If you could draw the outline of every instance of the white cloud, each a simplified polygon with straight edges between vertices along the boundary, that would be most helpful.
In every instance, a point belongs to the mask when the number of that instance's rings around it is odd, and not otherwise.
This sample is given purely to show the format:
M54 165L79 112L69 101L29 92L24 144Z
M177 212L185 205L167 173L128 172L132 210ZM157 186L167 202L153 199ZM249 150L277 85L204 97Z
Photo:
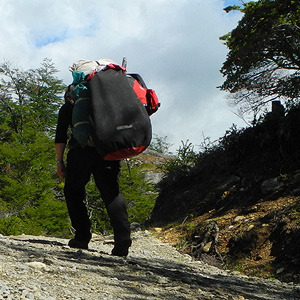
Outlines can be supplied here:
M68 70L69 65L80 58L93 59L108 57L121 63L123 56L128 57L128 71L140 73L149 87L155 89L162 104L160 110L152 117L153 131L161 136L168 136L168 141L175 144L173 149L177 148L181 140L185 141L188 139L195 144L201 144L203 134L217 140L234 123L245 125L230 111L223 94L216 87L223 82L219 71L228 51L218 38L235 27L240 16L238 13L226 14L222 9L231 2L219 0L127 0L92 0L86 1L72 0L16 0L12 1L0 0L1 9L0 58L23 68L37 68L45 57L51 58L60 71L59 76L68 84L71 80L71 75Z

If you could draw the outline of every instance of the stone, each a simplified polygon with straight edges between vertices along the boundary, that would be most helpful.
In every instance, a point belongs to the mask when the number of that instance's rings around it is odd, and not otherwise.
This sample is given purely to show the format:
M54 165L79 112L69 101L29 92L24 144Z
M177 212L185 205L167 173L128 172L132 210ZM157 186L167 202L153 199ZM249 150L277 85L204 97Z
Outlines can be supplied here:
M263 194L270 194L278 191L285 185L281 182L277 180L279 179L276 178L273 178L266 180L262 183L261 188Z
M209 252L210 249L212 244L212 241L209 242L204 246L202 250L204 250L202 251L206 253Z
M26 265L28 265L30 267L35 268L33 269L47 270L47 266L46 264L41 262L34 261L32 262L27 262Z
M232 175L219 186L218 185L217 190L224 190L229 189L235 184L240 181L240 177L233 175Z
M252 224L248 226L247 231L251 231L255 226Z
M254 299L291 300L299 299L300 294L293 284L288 285L277 280L268 280L254 277L249 278L238 272L232 272L215 267L204 262L188 259L168 243L163 243L152 234L139 231L132 234L133 244L127 258L114 257L110 255L113 245L100 241L91 243L91 249L80 252L79 256L76 249L65 249L62 245L67 243L68 239L60 239L62 244L38 243L29 243L30 239L56 241L56 238L27 236L25 241L15 237L9 238L10 243L0 243L0 262L2 269L0 284L0 299L32 299L36 300L73 299L101 299L105 300L112 299L124 300L131 299L143 300L158 299L211 299L218 300L231 299L235 300ZM24 263L33 252L37 259L50 258L54 263L47 264L37 261ZM24 266L28 269L25 273ZM9 253L13 250L13 256Z
M236 216L233 221L233 223L237 223L242 221L246 218L243 216Z

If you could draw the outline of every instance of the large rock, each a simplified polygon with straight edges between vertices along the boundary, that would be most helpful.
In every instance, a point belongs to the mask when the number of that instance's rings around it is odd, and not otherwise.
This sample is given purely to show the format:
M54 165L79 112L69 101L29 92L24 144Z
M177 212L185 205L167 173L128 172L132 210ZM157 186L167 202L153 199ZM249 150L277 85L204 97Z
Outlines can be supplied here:
M261 191L262 189L263 194L270 194L278 191L285 185L282 182L278 181L277 176L276 178L272 178L264 181L261 186Z

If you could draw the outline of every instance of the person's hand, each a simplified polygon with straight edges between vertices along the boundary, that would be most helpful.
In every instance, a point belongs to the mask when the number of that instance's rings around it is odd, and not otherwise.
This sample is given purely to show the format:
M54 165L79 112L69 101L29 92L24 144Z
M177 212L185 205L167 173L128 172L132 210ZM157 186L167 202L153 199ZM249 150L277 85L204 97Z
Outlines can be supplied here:
M65 166L63 162L58 162L57 165L57 172L58 176L62 179L65 178L66 174L66 170Z

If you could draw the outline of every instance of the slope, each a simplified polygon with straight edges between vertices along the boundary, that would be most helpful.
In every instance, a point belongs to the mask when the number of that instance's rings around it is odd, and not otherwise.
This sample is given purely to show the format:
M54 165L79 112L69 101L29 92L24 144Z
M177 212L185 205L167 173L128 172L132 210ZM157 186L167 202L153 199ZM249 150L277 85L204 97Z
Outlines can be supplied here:
M159 235L192 256L228 268L237 269L249 274L277 278L284 281L299 282L300 256L300 225L299 221L300 213L300 137L299 133L300 123L300 108L295 108L285 115L273 112L266 115L264 120L255 126L240 130L233 128L214 146L199 155L197 164L192 168L171 171L160 183L160 193L150 218L150 225L164 227ZM213 223L215 230L208 232Z

